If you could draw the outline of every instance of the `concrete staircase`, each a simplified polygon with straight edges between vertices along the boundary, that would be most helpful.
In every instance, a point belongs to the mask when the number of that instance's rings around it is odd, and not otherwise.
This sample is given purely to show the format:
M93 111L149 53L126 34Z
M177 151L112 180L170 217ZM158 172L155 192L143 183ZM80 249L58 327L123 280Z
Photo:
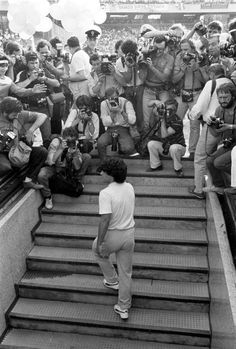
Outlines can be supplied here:
M93 165L93 173L85 178L85 193L77 199L55 194L53 211L42 210L42 221L34 233L35 244L27 259L27 272L16 287L18 298L7 314L9 327L0 347L5 348L115 349L131 348L140 349L205 349L210 347L210 334L207 249L205 202L196 199L188 193L188 186L193 185L193 162L184 160L185 178L176 178L171 160L164 160L164 171L148 173L144 171L148 166L147 160L127 159L128 169L128 181L134 185L136 193L135 219L136 223L136 243L133 261L133 304L128 321L122 321L112 308L117 299L117 292L104 288L100 270L93 257L91 250L91 244L97 233L98 215L98 191L105 186L100 176L94 175L97 164L95 159Z

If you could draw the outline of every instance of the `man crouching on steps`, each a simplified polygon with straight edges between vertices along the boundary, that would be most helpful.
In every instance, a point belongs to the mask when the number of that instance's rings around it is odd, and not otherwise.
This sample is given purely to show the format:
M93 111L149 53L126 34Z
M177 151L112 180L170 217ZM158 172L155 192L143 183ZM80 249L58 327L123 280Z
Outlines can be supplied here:
M127 167L125 163L122 159L114 158L109 158L101 164L101 174L105 182L110 183L106 188L100 191L99 198L99 208L100 220L98 230L98 235L93 244L93 250L96 259L103 273L104 277L103 284L107 287L118 291L118 304L114 305L114 310L123 320L128 319L128 310L131 306L131 287L132 265L132 259L134 247L134 236L135 226L134 218L135 196L133 186L126 182L127 171ZM116 257L118 272L118 276L113 265L110 260L111 253L115 253Z

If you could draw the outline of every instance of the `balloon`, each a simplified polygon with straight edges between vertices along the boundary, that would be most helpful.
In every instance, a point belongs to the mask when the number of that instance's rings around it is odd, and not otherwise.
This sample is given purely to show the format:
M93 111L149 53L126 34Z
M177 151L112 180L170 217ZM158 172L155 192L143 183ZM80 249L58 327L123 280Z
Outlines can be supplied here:
M19 33L20 37L24 40L28 40L32 35L30 35L27 33L23 31Z
M50 9L50 13L53 18L57 20L60 20L62 17L62 11L61 7L57 4L52 4L54 5L51 5Z
M7 19L8 17L9 22L13 21L13 17L14 18L8 11L7 15Z
M15 33L19 33L19 32L23 31L24 27L23 25L19 25L18 23L15 23L15 21L10 21L9 26L10 30Z
M30 35L30 38L35 32L35 28L32 24L28 23L26 23L28 24L24 27L23 32L29 35Z
M43 17L43 18L39 24L35 27L36 31L43 32L47 32L51 30L52 28L52 21L47 17Z
M39 12L41 16L45 16L49 14L50 8L49 2L46 0L40 0L40 5L38 2L37 6L38 5L37 7L38 11Z
M94 22L98 24L101 24L105 22L107 17L107 15L105 11L106 10L101 9L101 10L96 13L98 14L95 14L94 18Z

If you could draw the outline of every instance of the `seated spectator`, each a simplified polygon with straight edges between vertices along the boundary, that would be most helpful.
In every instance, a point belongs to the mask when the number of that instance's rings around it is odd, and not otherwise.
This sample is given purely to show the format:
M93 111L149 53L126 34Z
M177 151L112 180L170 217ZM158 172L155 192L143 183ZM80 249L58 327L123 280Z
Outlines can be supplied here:
M10 78L6 76L5 75L8 69L9 64L9 60L7 56L3 54L0 53L0 102L11 93L19 97L31 96L36 94L40 94L44 92L45 92L45 86L40 84L36 84L33 88L29 89L21 88L14 83L11 78Z
M51 76L47 77L44 70L39 69L39 62L37 54L33 52L30 52L25 55L26 63L26 68L17 75L16 81L16 85L27 89L33 87L38 84L44 84L46 87L46 91L36 96L30 96L21 98L22 103L23 103L25 108L30 110L35 111L41 112L47 115L47 119L41 128L42 135L45 146L46 144L47 146L51 135L51 125L50 116L47 97L50 93L49 88L59 86L58 80Z
M71 182L71 186L75 182L79 183L82 179L85 174L90 163L91 156L87 153L82 154L77 146L78 134L74 127L69 127L63 130L62 137L56 135L52 140L49 146L48 151L48 155L44 167L42 167L38 176L38 180L43 186L41 191L43 196L45 200L45 206L48 210L53 208L52 196L49 179L59 172L64 172L67 180Z
M5 97L0 105L0 130L1 134L0 147L0 176L2 176L14 169L11 164L8 158L8 154L11 147L16 144L24 136L28 144L33 144L34 138L34 132L46 121L46 115L39 113L24 111L21 102L15 98L11 97ZM37 176L41 167L44 163L47 156L47 150L43 147L38 147L32 146L32 150L30 154L27 173L23 184L25 188L41 189L43 186L36 183Z
M118 91L113 87L106 89L106 99L101 104L101 116L104 127L107 128L105 133L100 136L97 143L98 148L98 152L101 162L105 160L106 156L106 149L108 145L112 145L112 150L115 151L117 150L117 146L119 146L119 151L132 157L139 155L135 149L134 142L130 135L129 130L129 125L133 125L135 123L136 119L135 113L132 104L124 98L119 96ZM97 172L100 173L100 167L98 167Z
M156 133L152 136L152 140L148 141L148 149L150 156L150 168L147 169L148 172L153 171L159 171L163 169L163 167L160 159L160 155L166 156L170 155L173 160L175 173L179 177L183 177L183 171L182 167L181 158L185 153L186 149L184 137L183 132L183 124L181 119L176 115L177 107L177 102L174 100L168 100L163 104L158 101L153 101L151 105L156 106L153 111L154 117L153 123L159 123Z
M96 113L92 112L91 108L92 104L91 98L85 95L81 95L76 100L76 109L72 109L65 124L65 128L71 126L75 127L79 135L80 149L82 153L90 153L93 149L99 135L99 119Z
M231 174L231 152L233 148L236 144L236 122L235 118L236 98L236 89L232 82L221 85L217 89L217 94L220 106L216 109L215 114L215 118L211 118L208 123L213 133L221 135L221 145L212 156L207 158L207 165L212 177L213 186L204 188L204 191L213 191L222 194L224 190L224 183L221 171Z

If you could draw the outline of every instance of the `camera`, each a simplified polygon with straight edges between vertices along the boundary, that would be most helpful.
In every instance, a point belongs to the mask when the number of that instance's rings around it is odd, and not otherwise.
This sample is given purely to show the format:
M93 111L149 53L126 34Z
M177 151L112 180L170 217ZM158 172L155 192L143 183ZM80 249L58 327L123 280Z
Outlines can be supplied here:
M235 58L236 60L236 45L234 45L226 43L224 46L220 47L220 55L223 56L230 58Z
M63 54L63 44L61 43L56 43L56 49L57 53L56 58L55 56L56 61L60 61L61 58L65 63L70 63L70 56L68 52L64 52Z
M76 149L75 148L77 147L77 143L76 139L67 139L66 142L68 148Z
M7 149L11 143L16 137L16 134L14 132L10 131L9 131L6 133L5 134L0 131L0 151L2 151L7 150Z
M212 126L217 129L218 129L221 127L219 126L224 124L224 121L222 119L218 118L217 118L214 116L209 117L211 118L211 126Z
M37 105L39 108L42 107L46 107L47 105L47 101L46 97L41 97L43 98L37 99Z
M193 53L189 53L188 52L184 53L184 54L182 58L183 62L187 65L189 64L191 60L196 60L197 58L197 54Z
M205 65L209 65L211 64L212 56L210 56L206 53L201 53L203 54L199 54L197 60L198 63L200 67L207 66Z
M43 69L38 69L37 74L38 72L38 77L44 77L45 75L45 73Z
M163 149L163 155L166 155L164 156L168 155L169 151L171 145L169 141L164 141L162 145Z
M230 149L232 147L233 143L233 139L234 138L230 137L223 140L223 148L228 149Z
M109 101L111 107L118 107L119 105L119 98L117 97L113 97L115 98L111 98Z
M166 107L164 103L162 103L157 105L156 104L157 111L159 115L160 116L164 116L166 113Z
M80 113L85 113L89 116L90 116L92 115L92 111L90 107L84 107L79 109Z
M115 131L114 130L111 134L112 138L112 143L111 150L115 152L116 150L117 152L118 146L118 138L119 134Z
M102 61L101 66L101 72L106 75L110 75L111 73L109 67L109 65L116 62L116 58L117 58L116 54L112 54L110 55L102 55L101 58Z
M125 62L131 65L135 65L137 62L137 58L138 54L137 52L133 53L132 52L128 52L125 56L124 61L125 59Z
M200 23L199 24L195 29L196 33L201 36L202 36L206 35L207 31L207 28L204 24Z

